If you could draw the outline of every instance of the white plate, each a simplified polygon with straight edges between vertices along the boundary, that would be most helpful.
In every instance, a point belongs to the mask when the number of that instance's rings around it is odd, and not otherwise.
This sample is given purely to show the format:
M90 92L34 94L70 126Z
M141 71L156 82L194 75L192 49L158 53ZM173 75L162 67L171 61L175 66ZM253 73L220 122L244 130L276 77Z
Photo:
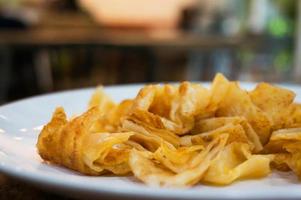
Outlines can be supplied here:
M117 197L128 198L139 197L157 199L218 199L222 198L227 199L265 199L263 198L276 199L301 198L301 184L292 173L284 173L274 172L269 176L260 180L254 180L240 181L225 187L219 187L199 185L189 189L165 189L148 187L142 184L132 177L119 177L109 176L93 177L85 176L64 168L52 165L45 164L37 154L35 146L39 132L43 124L48 122L55 108L60 105L64 107L69 115L80 113L84 111L93 89L84 89L46 95L27 99L13 103L0 107L0 171L7 174L30 182L47 189L73 196L92 197L100 198L107 197ZM125 86L107 87L106 90L116 101L129 97L134 97L141 85L129 85ZM297 93L297 101L301 102L301 87L295 86L288 86ZM251 88L253 84L244 83L242 87Z

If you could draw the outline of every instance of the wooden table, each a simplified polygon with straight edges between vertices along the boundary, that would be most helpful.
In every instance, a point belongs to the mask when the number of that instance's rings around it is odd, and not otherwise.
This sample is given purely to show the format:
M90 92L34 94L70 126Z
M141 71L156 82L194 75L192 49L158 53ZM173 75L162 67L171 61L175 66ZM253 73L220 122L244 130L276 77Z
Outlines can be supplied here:
M108 29L100 28L33 28L25 31L0 31L0 45L11 46L26 46L37 47L70 45L75 46L81 45L88 46L110 45L111 46L128 46L135 47L140 46L153 48L158 47L164 48L164 47L196 49L234 48L246 42L244 37L231 37L209 36L202 36L185 32L177 31L165 31L129 30Z
M63 195L59 195L52 193L46 192L35 187L30 185L30 184L11 178L8 177L4 175L0 174L0 199L3 200L31 200L35 199L44 200L49 200L53 199L60 200L67 200L72 198L61 196Z

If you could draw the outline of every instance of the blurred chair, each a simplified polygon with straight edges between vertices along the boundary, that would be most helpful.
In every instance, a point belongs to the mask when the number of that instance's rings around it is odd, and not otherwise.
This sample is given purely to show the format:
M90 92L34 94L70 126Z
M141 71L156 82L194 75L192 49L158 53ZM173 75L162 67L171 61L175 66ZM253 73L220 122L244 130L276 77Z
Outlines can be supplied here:
M7 98L9 88L11 84L12 70L12 65L11 61L12 56L12 52L9 47L5 46L0 46L0 103L5 101ZM15 17L3 16L0 15L0 30L3 29L17 29L21 30L26 28L26 24L21 20Z
M7 98L8 89L10 85L11 81L11 67L10 69L11 63L11 53L8 48L2 47L0 47L0 103L4 102Z

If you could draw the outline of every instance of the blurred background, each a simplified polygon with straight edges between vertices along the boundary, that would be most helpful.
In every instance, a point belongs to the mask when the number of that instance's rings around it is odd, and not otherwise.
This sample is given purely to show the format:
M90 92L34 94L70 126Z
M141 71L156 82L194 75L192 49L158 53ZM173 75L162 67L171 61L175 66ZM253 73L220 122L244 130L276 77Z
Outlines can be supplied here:
M145 82L160 82L188 80L193 81L210 81L216 72L223 72L228 78L246 81L265 81L281 83L301 83L301 30L301 1L291 0L133 0L0 0L0 104L33 95L62 90L93 86L100 84L106 85Z

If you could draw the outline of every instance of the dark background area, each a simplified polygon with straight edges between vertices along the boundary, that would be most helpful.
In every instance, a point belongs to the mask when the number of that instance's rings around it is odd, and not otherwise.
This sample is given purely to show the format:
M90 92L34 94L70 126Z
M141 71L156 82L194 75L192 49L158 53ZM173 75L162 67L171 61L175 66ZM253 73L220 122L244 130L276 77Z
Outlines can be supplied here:
M170 0L168 4L162 4L160 9L155 8L156 12L152 15L151 4L158 4L158 0L150 1L145 0L141 7L141 13L135 6L135 0L130 0L123 7L123 11L116 14L107 1L98 0L1 0L0 5L0 102L3 103L38 94L62 90L94 86L100 84L107 85L146 82L161 82L189 80L194 81L210 81L216 72L223 72L228 78L246 81L259 81L299 83L301 75L301 61L298 56L301 48L299 21L299 1L289 0L218 0L214 1L206 0L194 0L190 1ZM146 17L149 11L151 17Z

